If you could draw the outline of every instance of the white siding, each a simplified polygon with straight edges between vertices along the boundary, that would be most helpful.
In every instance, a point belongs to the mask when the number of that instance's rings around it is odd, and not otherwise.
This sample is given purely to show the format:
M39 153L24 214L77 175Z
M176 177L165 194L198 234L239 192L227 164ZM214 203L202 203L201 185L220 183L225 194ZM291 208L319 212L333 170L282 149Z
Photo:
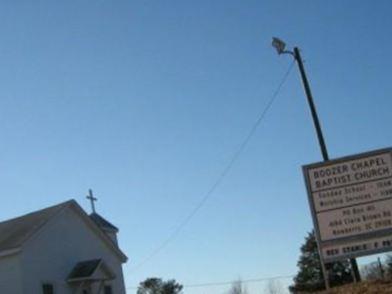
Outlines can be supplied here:
M103 259L105 262L117 276L116 280L112 282L114 294L125 294L121 262L113 252L86 224L79 215L69 208L64 211L49 222L40 233L39 233L31 240L27 242L22 254L23 281L24 293L35 294L42 294L41 286L43 282L49 282L54 284L56 294L73 294L73 291L66 282L66 278L76 264L81 261L96 259Z
M15 294L23 294L21 286L20 258L19 255L9 255L11 256L0 257L0 293Z

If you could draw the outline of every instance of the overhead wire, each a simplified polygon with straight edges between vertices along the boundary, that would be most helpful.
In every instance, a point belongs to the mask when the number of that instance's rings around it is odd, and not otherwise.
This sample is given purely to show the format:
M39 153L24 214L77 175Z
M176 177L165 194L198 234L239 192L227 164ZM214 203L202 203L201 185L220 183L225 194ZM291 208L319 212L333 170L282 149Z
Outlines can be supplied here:
M287 70L283 76L278 86L267 103L263 110L259 114L257 119L244 139L238 148L229 161L210 188L208 189L206 193L185 218L178 225L172 233L162 242L147 256L140 262L130 270L131 273L137 270L158 254L171 242L175 239L182 230L190 221L204 205L226 176L232 168L234 164L242 153L255 133L257 129L265 117L267 113L275 101L278 95L286 81L293 67L295 62L293 61L289 66Z

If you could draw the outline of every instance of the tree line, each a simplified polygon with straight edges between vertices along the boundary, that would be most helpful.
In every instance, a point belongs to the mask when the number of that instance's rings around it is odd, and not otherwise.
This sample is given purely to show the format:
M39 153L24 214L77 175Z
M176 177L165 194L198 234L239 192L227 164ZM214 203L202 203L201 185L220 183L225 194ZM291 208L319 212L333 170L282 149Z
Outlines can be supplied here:
M294 294L299 293L310 293L325 290L324 278L321 266L320 257L314 231L310 231L305 238L305 242L301 245L299 259L297 264L298 268L298 272L293 279L293 284L289 286L289 291ZM159 278L149 278L139 284L137 294L182 294L184 286L173 280L164 281ZM345 260L326 264L328 271L330 284L332 288L353 282L350 263ZM362 267L361 272L362 278L366 280L381 279L392 279L392 255L389 255L383 263L378 258L378 262L374 262ZM270 280L263 291L267 294L280 294L285 292L281 284L274 280ZM239 280L234 282L227 294L249 294L245 285Z

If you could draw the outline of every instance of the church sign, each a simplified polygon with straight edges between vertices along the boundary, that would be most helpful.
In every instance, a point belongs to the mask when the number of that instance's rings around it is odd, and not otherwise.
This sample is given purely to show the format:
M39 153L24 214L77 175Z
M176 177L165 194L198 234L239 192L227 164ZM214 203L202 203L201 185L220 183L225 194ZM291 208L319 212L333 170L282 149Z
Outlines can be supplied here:
M304 173L313 219L322 256L325 262L383 252L392 250L392 148L390 148L309 165L303 166Z

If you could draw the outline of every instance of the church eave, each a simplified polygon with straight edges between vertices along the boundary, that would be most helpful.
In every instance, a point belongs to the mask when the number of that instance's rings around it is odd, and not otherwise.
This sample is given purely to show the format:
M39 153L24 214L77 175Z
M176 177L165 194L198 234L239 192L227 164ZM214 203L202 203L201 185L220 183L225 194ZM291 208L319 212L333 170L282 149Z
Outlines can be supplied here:
M17 254L21 252L21 248L19 247L15 248L13 248L0 251L0 258L3 257L11 255Z

